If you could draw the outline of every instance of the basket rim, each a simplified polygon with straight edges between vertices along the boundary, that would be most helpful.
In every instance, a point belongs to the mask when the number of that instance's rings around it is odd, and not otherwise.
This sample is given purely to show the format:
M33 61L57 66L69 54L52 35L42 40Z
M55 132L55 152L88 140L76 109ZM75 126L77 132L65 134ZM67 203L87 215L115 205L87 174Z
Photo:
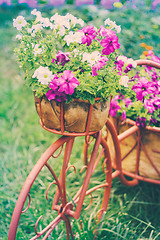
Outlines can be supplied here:
M155 132L159 132L160 134L160 127L156 127L152 126L154 127L150 126L146 126L145 129L145 130L149 130ZM123 121L132 125L136 125L136 122L135 121L128 118L125 119L127 120Z

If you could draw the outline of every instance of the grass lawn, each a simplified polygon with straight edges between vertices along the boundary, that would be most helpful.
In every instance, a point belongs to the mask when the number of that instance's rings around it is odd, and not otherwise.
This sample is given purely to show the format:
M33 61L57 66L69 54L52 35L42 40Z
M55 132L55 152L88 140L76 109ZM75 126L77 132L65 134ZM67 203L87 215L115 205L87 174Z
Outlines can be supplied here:
M59 137L44 130L39 124L39 119L34 106L33 92L24 86L23 75L19 70L12 50L16 46L15 39L16 32L12 26L12 19L20 13L26 15L28 14L28 10L18 9L6 9L4 8L0 10L0 82L1 86L0 91L0 181L0 239L6 240L13 210L20 191L27 176L42 153ZM156 240L160 239L160 226L159 222L160 210L160 190L159 186L142 182L137 186L133 187L127 187L121 184L118 179L114 179L113 181L109 205L107 211L99 228L99 232L98 239L121 240L121 239L132 240L138 240L143 239ZM121 24L123 29L122 47L123 53L130 57L138 58L142 51L140 44L143 41L152 46L157 54L160 46L160 26L151 19L157 17L158 13L153 14L147 10L146 12L126 10L125 12L112 11L107 16ZM49 202L45 198L45 191L48 184L52 181L47 169L44 169L35 183L31 192L32 198L34 202L26 213L21 219L17 234L17 240L29 239L34 231L33 228L38 217L43 213L44 217L40 222L39 229L43 228L54 217L54 213L50 209L52 202L52 195L54 192L54 186L49 193ZM88 197L85 203L80 219L76 221L72 221L74 233L77 233L77 239L84 240L93 239L93 231L95 224L94 216L102 195L100 190L94 197L93 207L87 211L84 210L90 200ZM71 161L71 164L75 165L77 169L77 175L70 169L67 175L68 197L72 196L82 182L82 176L79 172L82 166L83 160L82 150L84 138L76 138ZM65 13L69 11L79 15L87 21L94 21L98 24L102 17L97 18L98 14L84 8L80 11L76 9L65 8L60 11ZM62 222L53 232L49 239L66 239L64 224ZM98 171L92 178L92 184L98 183L104 181L104 175L99 166ZM60 166L63 159L59 158L50 161L53 166L56 173L60 172ZM82 221L82 230L79 229ZM143 40L140 36L144 36Z

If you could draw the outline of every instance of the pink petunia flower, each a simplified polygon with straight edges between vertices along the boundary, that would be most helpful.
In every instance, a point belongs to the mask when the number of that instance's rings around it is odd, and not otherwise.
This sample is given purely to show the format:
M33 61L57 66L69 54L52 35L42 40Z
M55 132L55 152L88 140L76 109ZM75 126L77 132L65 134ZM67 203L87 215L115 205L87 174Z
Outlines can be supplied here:
M67 95L64 93L57 91L59 90L52 91L54 90L49 90L46 94L46 96L50 102L50 100L55 100L59 102L64 101L68 100L67 99Z
M122 60L116 61L118 60L115 61L116 69L121 72L122 72L122 67L124 66L124 62Z
M74 93L74 89L79 85L79 81L74 77L74 73L73 73L69 70L65 70L62 76L60 77L58 77L55 73L53 79L50 83L49 86L50 90L46 93L46 97L50 100L54 99L59 102L64 101L62 100L67 100L67 96L68 94L72 95Z
M156 110L160 108L160 98L159 97L155 97L153 103L154 106Z
M104 56L105 57L102 56L100 60L92 67L92 75L93 77L98 75L97 71L101 69L101 68L107 64L107 60L108 61L110 60L108 58Z
M108 35L108 29L107 29L102 25L101 25L98 31L100 36L104 36L103 37Z
M132 102L130 98L127 98L123 100L125 104L125 105L127 109L129 105L132 105Z
M115 32L109 29L107 29L107 34L105 38L101 40L101 46L105 48L102 50L102 54L107 55L108 55L113 52L117 49L120 48L120 45L118 41L118 36L116 36Z
M138 79L137 83L132 87L132 89L136 94L137 100L143 101L144 96L146 96L146 95L154 93L156 89L155 88L154 84L146 79L147 78L143 77L139 79Z
M95 40L95 38L97 34L97 33L94 28L95 27L93 27L89 25L87 26L86 26L80 30L80 31L84 33L84 36L82 36L82 43L84 44L88 43L87 44L88 47L91 43L94 38Z
M144 105L145 109L147 109L149 113L153 113L155 110L155 108L153 104L153 100L151 99L145 99L144 101Z
M67 94L71 94L71 96L74 92L74 89L79 85L79 81L74 77L74 73L73 73L69 70L65 70L63 75L59 78L59 92L65 92Z
M115 117L117 113L117 111L121 109L121 108L118 104L118 102L113 99L112 99L110 104L110 108L109 113L112 117Z
M126 118L126 112L127 111L123 110L122 115L122 120L124 121Z

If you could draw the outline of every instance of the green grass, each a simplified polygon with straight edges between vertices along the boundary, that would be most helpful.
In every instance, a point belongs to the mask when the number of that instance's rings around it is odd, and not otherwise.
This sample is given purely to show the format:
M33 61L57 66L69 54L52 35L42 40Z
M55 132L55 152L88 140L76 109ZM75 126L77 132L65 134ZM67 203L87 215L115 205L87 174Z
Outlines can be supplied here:
M1 9L0 12L0 108L0 206L0 239L6 240L13 210L20 191L27 176L41 155L58 137L42 129L39 123L39 119L34 106L33 93L25 87L23 79L23 74L19 72L13 52L13 48L16 44L13 40L16 33L11 24L11 19L16 16L19 10L15 9ZM127 187L120 183L118 179L113 180L109 205L106 213L101 223L98 227L98 239L121 240L121 239L132 240L140 240L145 239L152 240L156 240L160 239L160 227L159 223L160 209L160 186L141 182L138 186L132 187ZM38 217L43 214L38 230L44 227L56 214L51 211L52 197L56 186L52 186L49 192L49 200L45 200L45 192L48 185L52 180L51 176L46 168L44 168L31 190L32 203L28 211L21 218L17 234L17 240L29 239L32 235L32 230ZM114 19L116 15L118 20L127 28L127 23L130 27L130 35L124 35L125 44L134 32L136 27L138 28L138 35L129 47L129 54L124 44L124 52L130 55L135 52L135 58L140 52L139 44L141 40L137 37L141 34L146 34L146 40L149 45L153 44L158 49L158 30L153 31L150 27L152 23L147 21L150 17L146 11L144 21L141 15L141 24L138 24L136 19L138 14L137 12L132 12L128 10L124 14L113 11L108 14ZM80 219L76 220L72 220L73 230L78 239L84 240L93 239L93 230L95 226L95 221L94 216L99 206L103 192L98 190L94 197L93 205L87 212L84 209L90 201L90 196L86 198ZM67 183L68 199L72 197L82 183L84 173L80 174L79 172L83 164L83 153L82 155L84 137L76 139L70 163L75 165L77 172L75 175L72 168L68 171L66 179ZM52 233L50 239L66 239L64 222L62 222ZM91 186L97 183L104 181L104 176L101 163L91 181ZM98 19L82 7L82 11L78 13L78 10L71 10L82 17L83 16L86 20L98 21ZM55 159L51 159L50 162L56 173L60 173L60 166L62 162L62 157ZM65 13L69 9L62 9L61 11ZM82 222L82 230L79 229ZM149 33L147 36L147 25ZM130 19L129 24L126 19Z

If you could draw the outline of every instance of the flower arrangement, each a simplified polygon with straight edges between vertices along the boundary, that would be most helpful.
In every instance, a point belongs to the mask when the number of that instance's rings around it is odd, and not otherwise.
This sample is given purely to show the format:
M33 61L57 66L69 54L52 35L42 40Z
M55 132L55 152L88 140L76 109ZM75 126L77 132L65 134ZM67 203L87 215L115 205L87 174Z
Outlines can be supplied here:
M16 37L19 41L19 47L15 50L17 55L19 64L25 73L25 78L27 86L31 87L38 97L45 95L49 101L53 99L58 102L65 101L69 102L74 98L86 100L93 104L97 96L102 101L106 99L110 96L116 95L123 87L123 81L121 84L121 77L118 73L119 71L117 66L118 50L120 47L117 34L121 32L121 27L116 25L116 23L107 18L105 22L104 21L105 27L101 25L98 30L96 27L89 25L85 25L84 21L68 13L64 16L62 16L57 13L50 18L42 17L41 12L34 9L32 11L28 21L22 16L19 16L13 20L13 26L16 27L19 33ZM123 70L125 71L126 66L122 66Z
M111 101L110 111L110 115L113 117L117 116L121 116L122 120L126 120L126 117L131 119L135 121L137 126L141 129L143 129L147 126L153 126L160 127L160 74L159 70L149 66L144 66L142 67L137 67L133 72L133 69L123 81L126 81L125 86L126 88L122 89ZM143 59L151 60L155 62L160 63L160 58L153 53L152 48L145 48L150 51L145 51L142 56ZM122 72L121 66L123 66L125 62L126 57L120 57L118 63L120 72Z

